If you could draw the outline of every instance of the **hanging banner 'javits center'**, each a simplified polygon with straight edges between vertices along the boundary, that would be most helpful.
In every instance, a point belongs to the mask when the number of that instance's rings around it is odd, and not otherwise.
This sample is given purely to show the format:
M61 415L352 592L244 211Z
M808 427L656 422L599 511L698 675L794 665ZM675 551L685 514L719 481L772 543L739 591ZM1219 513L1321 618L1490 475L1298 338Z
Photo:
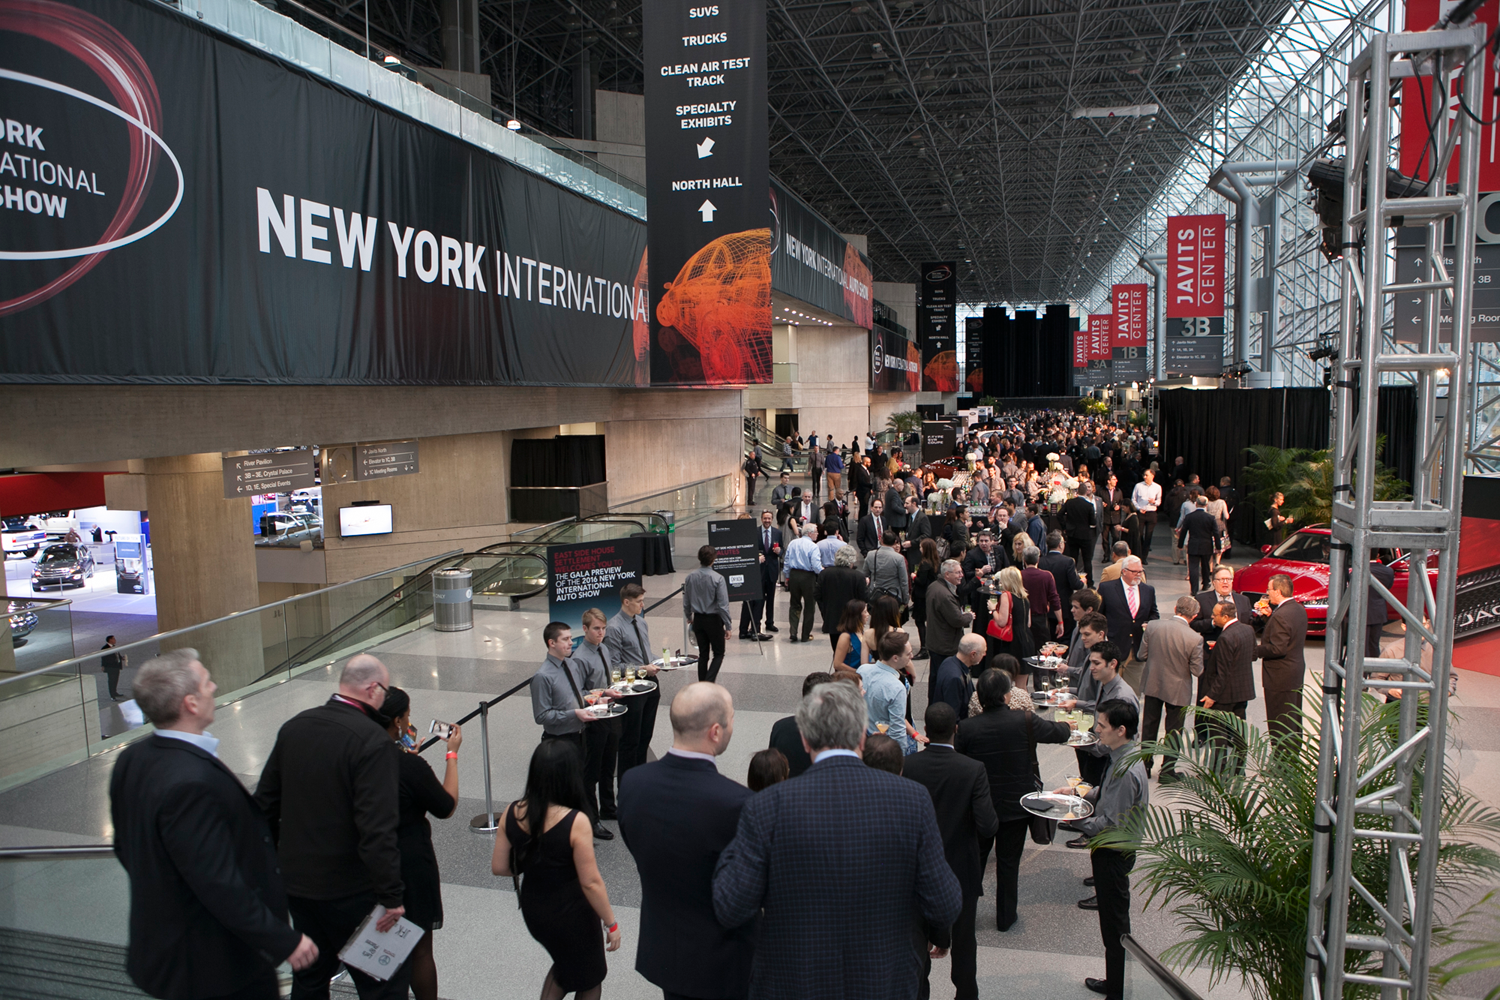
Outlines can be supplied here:
M956 268L954 262L931 262L921 264L922 275L918 308L918 329L923 368L922 389L926 391L957 392L959 388L956 346Z
M708 6L696 0L654 0L644 8L645 117L651 318L651 382L661 384L727 385L770 382L772 369L771 306L771 236L769 198L765 0L723 0Z
M1165 317L1171 319L1223 316L1224 302L1223 296L1225 215L1169 216L1167 220L1167 269Z
M1116 284L1112 286L1113 325L1111 347L1145 347L1147 342L1147 285L1143 284Z
M385 384L636 384L646 345L645 227L638 222L474 147L240 46L163 5L124 0L0 0L0 50L5 53L0 104L10 122L0 180L18 198L0 232L0 380Z

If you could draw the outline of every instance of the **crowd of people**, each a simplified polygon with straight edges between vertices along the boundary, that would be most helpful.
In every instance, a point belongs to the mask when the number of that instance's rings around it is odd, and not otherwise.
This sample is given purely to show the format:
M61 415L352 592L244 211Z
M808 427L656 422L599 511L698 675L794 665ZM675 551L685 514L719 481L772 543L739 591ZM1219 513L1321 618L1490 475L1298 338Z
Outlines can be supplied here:
M657 678L641 585L623 587L620 613L585 612L578 642L565 622L545 626L546 657L529 688L541 739L529 763L524 793L498 816L491 871L514 879L526 927L553 959L540 996L597 998L622 933L593 850L614 819L641 877L641 920L634 967L670 998L927 998L932 959L949 956L958 1000L977 998L977 905L990 855L996 858L995 929L1007 932L1023 912L1018 866L1033 823L1020 798L1040 788L1039 744L1068 744L1078 723L1050 719L1050 708L1091 714L1095 742L1075 748L1078 786L1093 814L1070 823L1068 847L1090 850L1092 894L1077 904L1098 914L1106 974L1085 984L1107 998L1121 997L1132 854L1092 842L1147 803L1153 769L1160 786L1177 781L1177 749L1190 707L1210 767L1243 769L1239 729L1226 721L1262 696L1278 747L1298 741L1306 617L1287 576L1272 577L1266 608L1251 608L1222 555L1222 494L1188 488L1175 519L1149 464L1150 436L1067 415L1032 415L967 446L975 478L959 491L901 474L900 455L825 453L829 500L782 483L778 508L759 514L761 599L741 606L740 639L766 641L784 591L790 642L810 642L815 624L830 642L828 667L805 676L796 712L778 721L740 783L716 768L734 733L734 700L717 681L732 620L725 582L707 545L683 588L683 613L698 642L698 678L670 700L671 749L649 760L660 691L627 696L611 688L622 667ZM141 666L135 697L157 732L123 750L110 785L117 854L131 877L130 976L154 997L256 1000L277 996L276 965L291 963L294 999L325 997L345 944L363 923L420 930L416 948L383 979L350 969L361 997L438 997L431 933L444 925L439 873L428 817L449 817L457 805L460 727L448 731L442 778L419 754L410 697L368 653L349 659L329 700L284 723L252 795L216 757L213 680L195 650L175 649ZM1192 592L1162 609L1145 573L1159 510L1188 558ZM1072 500L1053 505L1031 473L1038 458L1086 484ZM913 711L919 661L927 661L925 708ZM976 525L967 512L986 482L990 504ZM831 470L873 472L851 478L852 503ZM1165 731L1160 759L1136 751ZM1096 538L1109 565L1095 573Z

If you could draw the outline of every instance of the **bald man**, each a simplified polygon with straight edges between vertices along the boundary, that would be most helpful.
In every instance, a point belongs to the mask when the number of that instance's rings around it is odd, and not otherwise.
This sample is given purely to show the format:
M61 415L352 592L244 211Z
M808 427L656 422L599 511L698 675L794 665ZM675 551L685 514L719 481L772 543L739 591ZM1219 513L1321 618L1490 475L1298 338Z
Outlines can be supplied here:
M399 752L379 711L391 682L387 668L374 655L360 654L351 658L342 669L337 690L325 704L299 713L282 726L258 783L254 798L269 820L286 886L293 925L317 945L318 960L293 973L292 998L328 997L328 980L339 970L338 952L377 903L388 908L377 927L387 931L404 912L400 853L397 845ZM350 973L362 1000L406 998L412 967L409 961L384 982L352 968Z
M665 997L737 999L747 997L754 942L752 925L725 930L713 915L712 878L720 854L736 833L742 806L752 794L747 788L719 774L714 760L729 747L735 713L729 691L709 681L687 685L674 697L669 710L674 743L662 759L633 768L621 778L618 800L619 828L635 860L642 888L641 923L635 969L664 992Z

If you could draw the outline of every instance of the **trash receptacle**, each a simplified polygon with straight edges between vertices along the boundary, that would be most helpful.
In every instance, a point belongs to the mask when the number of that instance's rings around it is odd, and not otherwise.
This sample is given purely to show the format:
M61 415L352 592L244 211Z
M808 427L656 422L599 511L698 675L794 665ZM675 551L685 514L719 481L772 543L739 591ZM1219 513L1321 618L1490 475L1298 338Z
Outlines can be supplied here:
M444 569L433 572L434 629L438 631L451 632L470 630L473 626L473 603L472 574L469 569Z
M675 512L671 510L656 510L651 513L659 516L664 519L666 525L665 532L668 536L669 548L673 555L676 555ZM660 534L660 529L653 524L653 528Z

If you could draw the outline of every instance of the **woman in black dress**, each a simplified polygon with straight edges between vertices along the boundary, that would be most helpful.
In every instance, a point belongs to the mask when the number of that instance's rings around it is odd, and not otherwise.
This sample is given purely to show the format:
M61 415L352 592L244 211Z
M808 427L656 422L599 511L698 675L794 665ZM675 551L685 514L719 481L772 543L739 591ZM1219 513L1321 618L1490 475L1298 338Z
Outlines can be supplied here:
M493 849L492 872L498 876L520 876L519 903L529 932L546 949L554 962L542 986L541 1000L557 1000L572 992L581 1000L598 1000L607 970L604 952L618 950L622 938L594 854L591 822L586 812L581 757L574 745L562 740L543 741L533 752L523 799L508 806Z
M417 1000L438 1000L437 979L431 932L444 925L439 873L427 813L442 819L450 818L456 807L458 795L457 753L462 741L461 730L455 725L447 741L444 781L439 783L430 765L416 752L420 742L410 730L410 697L402 688L390 686L381 712L392 719L387 729L402 748L399 771L398 847L401 855L406 918L426 931L411 953L412 973L411 988Z

